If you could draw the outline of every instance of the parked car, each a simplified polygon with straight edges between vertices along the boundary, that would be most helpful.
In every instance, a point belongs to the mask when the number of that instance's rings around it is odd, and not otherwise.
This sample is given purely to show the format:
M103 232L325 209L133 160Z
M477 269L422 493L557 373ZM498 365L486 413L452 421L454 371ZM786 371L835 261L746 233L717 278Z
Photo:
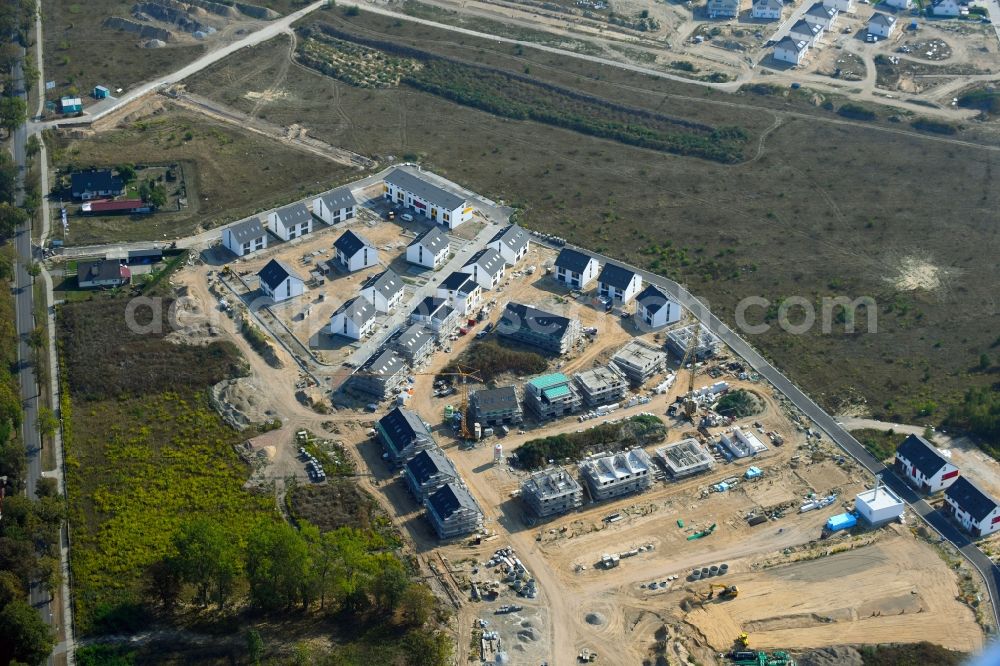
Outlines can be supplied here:
M408 213L404 213L400 215L400 219L406 222L413 222L414 218L412 214Z

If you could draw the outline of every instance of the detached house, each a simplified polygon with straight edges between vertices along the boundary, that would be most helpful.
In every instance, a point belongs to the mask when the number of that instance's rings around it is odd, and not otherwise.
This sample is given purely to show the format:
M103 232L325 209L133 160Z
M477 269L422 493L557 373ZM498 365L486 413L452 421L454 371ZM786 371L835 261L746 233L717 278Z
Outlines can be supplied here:
M131 272L127 265L122 264L119 260L106 260L79 262L77 269L77 279L79 288L116 287L131 283Z
M437 447L429 428L415 412L401 407L396 407L380 419L375 426L376 436L382 445L391 463L401 465L416 456L419 452Z
M910 434L896 450L894 469L914 487L929 495L949 487L959 476L959 470L930 443L921 437Z
M356 214L357 202L349 187L340 187L314 199L313 204L313 213L329 226L354 218Z
M438 186L404 168L400 167L392 170L383 180L384 194L385 198L399 204L410 208L432 221L445 227L450 230L471 219L473 210L464 196L453 193Z
M649 284L637 297L636 316L649 327L656 328L679 321L682 316L682 308L677 302L655 285Z
M623 304L627 302L640 292L642 285L642 280L639 275L628 269L608 262L604 267L598 279L599 292L601 296L605 296L618 301Z
M987 494L965 477L958 477L954 483L945 490L944 496L948 510L967 532L976 537L986 536L1000 529L1000 506L994 498Z
M447 262L450 251L450 242L448 238L439 228L435 226L417 236L408 246L406 250L406 258L407 262L436 270L441 267Z
M820 25L808 21L804 19L800 19L789 30L788 36L794 40L807 42L810 46L815 45L822 37L825 29Z
M336 261L345 271L354 272L378 264L378 251L368 240L351 230L346 230L334 243L333 247L336 252Z
M104 197L113 197L122 195L125 191L125 185L122 178L114 175L110 169L92 170L72 173L71 178L71 189L72 197L83 201Z
M487 290L497 288L504 277L506 265L502 257L495 249L488 247L475 253L464 266L463 271L471 274L474 280Z
M482 511L466 487L453 482L443 486L428 497L425 502L428 518L440 539L450 539L470 534L482 528L483 519Z
M457 471L445 453L439 448L434 447L420 452L404 464L404 473L407 485L416 499L422 503L428 496L448 483L460 483L461 479Z
M508 226L500 231L487 243L487 247L494 248L508 265L514 266L526 255L530 247L529 234L517 224Z
M825 31L831 31L839 12L835 7L828 6L821 2L816 2L807 10L803 16L806 21L812 23L819 25Z
M241 257L267 248L267 234L260 219L255 217L230 226L222 230L222 244L236 255Z
M707 0L706 10L710 19L725 18L734 18L738 15L740 7L740 0Z
M462 316L467 316L473 313L480 305L482 301L482 288L472 277L470 273L455 271L438 285L435 295L439 298L446 299L451 306Z
M955 0L934 0L932 6L932 12L934 16L949 17L958 17L961 13L961 5Z
M783 9L783 4L782 0L754 0L751 11L752 18L762 20L780 20Z
M800 65L809 51L809 41L786 36L782 39L774 46L773 55L776 60L789 63L795 65Z
M285 207L268 214L268 221L269 227L281 240L288 241L300 237L313 231L313 219L311 214L304 204L300 202Z
M371 334L374 329L376 321L375 307L365 298L359 296L345 302L331 315L328 331L331 335L338 335L352 339L359 340Z
M561 282L574 289L582 289L597 276L599 268L599 262L594 258L581 252L568 248L563 248L557 257L555 264L557 281Z
M867 26L867 30L868 34L887 39L893 35L897 22L896 17L891 15L880 12L875 12L868 21Z
M400 276L390 269L369 277L361 286L360 294L374 306L377 312L387 313L397 307L405 294L404 284Z
M849 13L853 12L855 4L854 0L823 0L823 4L829 7L833 7L842 13Z
M305 291L304 279L292 268L280 260L272 259L256 274L259 278L261 291L276 302L281 302L300 295Z

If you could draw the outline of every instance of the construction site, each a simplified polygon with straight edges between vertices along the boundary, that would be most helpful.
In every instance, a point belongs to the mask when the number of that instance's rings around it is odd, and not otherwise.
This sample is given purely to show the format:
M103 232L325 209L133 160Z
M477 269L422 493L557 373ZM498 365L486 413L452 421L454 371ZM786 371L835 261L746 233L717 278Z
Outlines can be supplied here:
M886 496L871 492L875 482L784 398L689 316L663 330L648 330L630 318L631 302L605 308L592 285L573 290L556 281L554 270L559 244L535 236L523 257L483 299L487 315L442 338L389 399L366 405L342 390L357 371L342 362L393 333L382 324L370 340L319 350L311 338L368 275L392 266L405 278L408 298L432 275L412 273L400 258L412 232L384 219L375 188L357 192L362 205L352 226L381 251L381 265L348 275L324 276L301 297L269 307L280 323L260 320L273 339L271 363L242 336L236 315L216 317L222 293L237 310L253 296L252 273L276 256L304 271L328 255L339 230L324 230L229 265L242 279L224 277L214 248L176 273L171 281L188 295L188 340L230 338L250 361L250 376L227 384L218 398L232 417L248 422L280 417L281 430L249 440L262 461L253 482L281 486L292 476L314 484L326 480L304 466L290 434L303 429L326 436L367 472L360 483L378 499L409 539L414 553L454 609L458 663L641 663L645 661L791 665L803 650L846 644L927 640L955 650L974 651L984 643L981 621L991 613L965 566L900 509L888 524L843 527L833 519L855 509L857 494L866 492L857 511L885 509ZM585 390L594 404L579 399L570 414L539 420L529 411L513 426L480 427L469 417L470 394L486 387L474 367L444 371L475 343L491 340L506 301L515 301L579 321L582 334L565 355L546 354L548 381L563 376L567 392ZM637 445L614 441L539 469L527 469L517 454L526 443L556 437L576 438L631 423L635 418L653 428L654 437ZM443 485L421 496L419 473L407 472L405 452L394 464L378 431L387 414L401 406L425 435ZM470 252L490 221L478 221L451 239ZM738 393L755 413L738 417L716 410L721 401ZM500 373L488 386L514 385L518 397L531 376ZM448 502L434 497L440 489L465 512L451 524L438 515Z

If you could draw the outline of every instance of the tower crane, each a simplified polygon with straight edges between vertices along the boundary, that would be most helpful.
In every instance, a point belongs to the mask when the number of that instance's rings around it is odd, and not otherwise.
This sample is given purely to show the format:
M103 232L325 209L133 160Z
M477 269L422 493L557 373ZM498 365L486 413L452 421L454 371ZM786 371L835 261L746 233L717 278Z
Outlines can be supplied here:
M694 384L697 368L696 356L695 352L699 343L701 331L701 324L700 320L696 320L692 330L692 334L683 358L681 361L681 367L686 367L690 361L691 368L689 373L687 391L683 405L684 412L688 419L693 422L697 406L693 398Z

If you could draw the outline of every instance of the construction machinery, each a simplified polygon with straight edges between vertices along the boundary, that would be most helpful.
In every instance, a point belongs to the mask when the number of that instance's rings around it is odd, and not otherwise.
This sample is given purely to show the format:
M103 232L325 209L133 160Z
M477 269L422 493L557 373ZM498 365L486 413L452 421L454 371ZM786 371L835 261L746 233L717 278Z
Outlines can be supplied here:
M726 585L715 583L710 583L708 592L707 599L713 599L717 589L719 592L719 598L724 600L735 599L739 594L739 588L735 585ZM745 632L740 634L740 640L745 647L748 643L748 636Z
M472 440L476 439L474 432L469 422L469 393L468 388L470 383L474 381L480 383L484 383L481 377L473 369L466 369L461 366L456 366L454 372L428 373L415 373L418 374L431 374L437 376L450 376L459 378L461 386L461 399L458 412L461 416L460 425L460 437L464 440Z
M702 538L708 536L712 534L716 528L716 524L714 522L710 527L705 530L700 531L690 535L686 539L690 541Z
M749 635L745 632L741 632L737 637L734 642L738 644L743 650L749 648Z
M689 343L681 362L680 367L685 368L690 362L691 366L688 381L687 393L684 399L683 406L684 413L689 421L694 422L694 416L697 410L697 404L694 399L694 383L697 370L697 359L695 353L699 343L701 330L701 322L696 320Z
M726 656L734 666L797 666L795 661L786 651L776 651L769 653L762 651L757 651L741 649L732 651Z

